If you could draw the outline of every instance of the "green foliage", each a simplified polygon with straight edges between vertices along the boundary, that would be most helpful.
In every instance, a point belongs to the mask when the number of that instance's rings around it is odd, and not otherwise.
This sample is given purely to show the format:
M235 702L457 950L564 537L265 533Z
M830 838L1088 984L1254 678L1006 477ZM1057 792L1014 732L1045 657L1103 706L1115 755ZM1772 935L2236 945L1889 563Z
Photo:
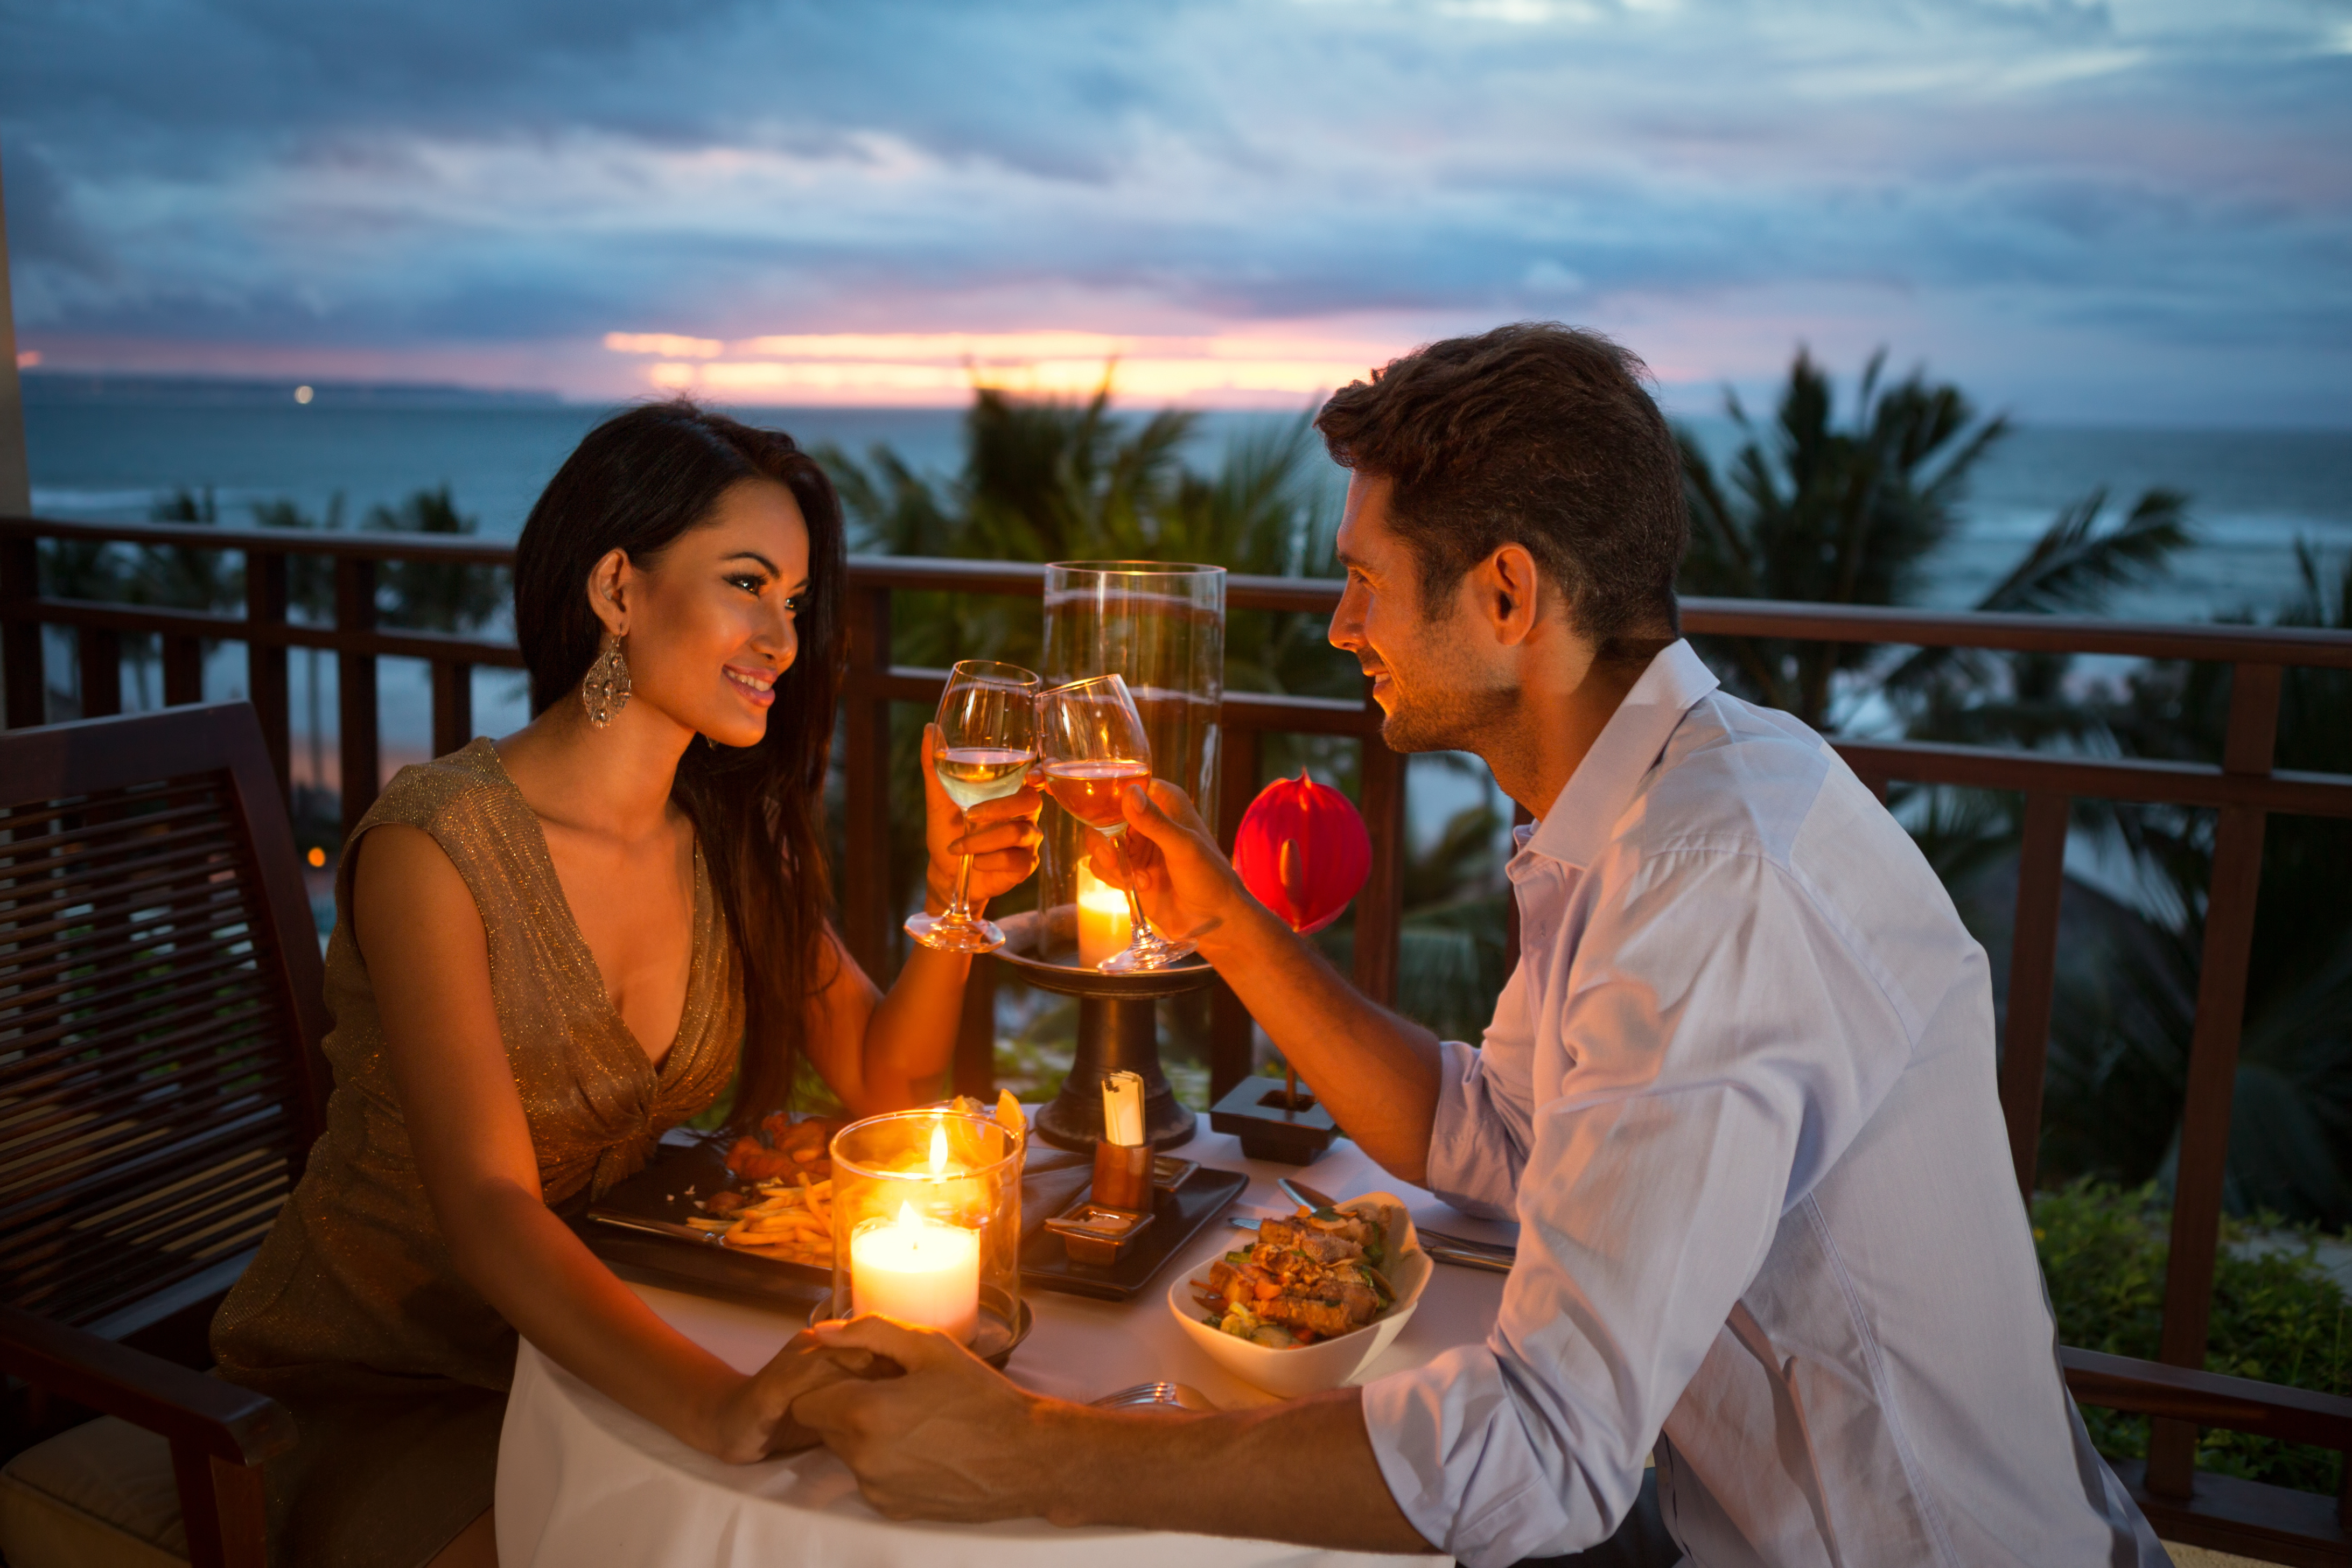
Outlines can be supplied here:
M1970 469L2006 428L2001 418L1978 423L1972 405L1956 386L1930 384L1920 372L1882 389L1883 351L1864 370L1852 423L1838 425L1831 378L1802 351L1792 366L1770 432L1759 431L1735 395L1726 409L1746 437L1725 479L1693 437L1680 436L1693 532L1680 585L1688 594L1851 604L1895 604L1912 598L1927 560L1958 527L1958 507ZM1724 637L1709 642L1745 694L1821 726L1828 715L1833 675L1863 665L1872 655L1867 646Z
M509 598L506 571L500 568L467 563L401 561L386 563L381 569L378 587L386 624L405 628L456 633L472 631L491 618ZM477 533L478 519L457 510L449 486L417 490L397 507L372 507L364 524L368 530L421 536L464 537Z
M2216 1373L2352 1396L2352 1301L2315 1260L2316 1236L2309 1232L2280 1234L2276 1215L2260 1215L2254 1227L2227 1224L2216 1270L2207 1367ZM2169 1217L2152 1185L2127 1190L2086 1180L2037 1194L2033 1206L2035 1243L2063 1344L2107 1353L2153 1360L2159 1345ZM2341 1484L2342 1458L2331 1451L2208 1428L2200 1436L2197 1463L2205 1470L2330 1494ZM2083 1413L2097 1447L2110 1457L2146 1457L2147 1424L2144 1418L2086 1406Z
M853 550L888 554L1034 563L1075 559L1201 560L1244 573L1316 574L1328 569L1336 520L1318 470L1322 453L1306 417L1232 443L1215 472L1200 473L1183 460L1197 418L1176 409L1133 420L1112 413L1108 384L1088 399L1028 398L981 388L964 419L964 462L956 476L939 479L915 470L886 445L872 447L862 461L831 447L816 451L842 494ZM984 595L904 594L893 595L893 657L900 663L942 668L959 658L986 657L1035 667L1042 657L1042 624L1036 602ZM1356 666L1325 644L1318 617L1240 611L1227 620L1227 681L1236 689L1349 696L1361 689ZM922 870L919 736L928 714L902 703L892 712L892 893L898 908L911 901ZM1324 778L1353 776L1353 748L1301 737L1304 742L1268 747L1269 770L1288 773L1309 762ZM1003 906L1019 908L1020 891Z
M2070 881L2052 1028L2041 1159L2055 1180L2084 1174L2132 1184L2168 1179L2183 1103L2213 847L2213 814L2159 805L2077 801L2074 831L2118 848L2137 868L2155 914ZM2343 868L2352 864L2352 822L2276 815L2267 821L2232 1113L2226 1199L2233 1214L2269 1209L2326 1226L2352 1226L2352 905L2343 895ZM2172 761L2218 763L2227 730L2229 668L2169 662L2138 666L2118 686L2082 688L2065 658L2025 660L2031 678L1971 687L1947 670L1910 732L1942 741L2086 750ZM1906 803L1914 827L1988 948L2004 951L2021 806L2016 796L1937 791ZM2276 749L2278 767L2352 773L2352 674L2291 668L2283 673ZM2300 592L2275 614L2274 624L2352 629L2352 556L2330 569L2307 546L2299 551Z
M1687 595L1859 605L1903 605L1916 599L1932 556L1953 537L1972 468L2007 433L2005 417L1979 420L1972 404L1956 385L1928 382L1924 370L1882 388L1883 350L1863 371L1850 423L1839 424L1832 379L1801 350L1792 366L1770 431L1759 430L1735 395L1726 408L1746 438L1723 476L1692 434L1679 433L1693 537L1678 585ZM2061 510L2033 546L1976 605L1978 610L2035 613L2096 610L2114 589L2159 576L2191 536L2180 495L2148 490L2114 527L2101 526L2107 500L2102 489ZM1741 696L1790 711L1819 729L1828 724L1839 674L1864 674L1884 659L1872 646L1749 637L1699 638L1702 650ZM1899 700L1982 690L1991 667L1979 655L1926 649L1877 676L1873 684Z
M287 557L289 603L298 617L318 625L331 623L333 617L333 574L331 558L299 552ZM289 499L250 503L250 512L257 527L335 531L342 528L343 500L340 492L331 498L323 517L312 517Z
M206 612L235 607L243 597L243 572L227 552L181 545L142 547L123 594L131 603ZM216 500L210 488L197 493L183 488L151 507L152 521L185 525L214 526L219 522Z

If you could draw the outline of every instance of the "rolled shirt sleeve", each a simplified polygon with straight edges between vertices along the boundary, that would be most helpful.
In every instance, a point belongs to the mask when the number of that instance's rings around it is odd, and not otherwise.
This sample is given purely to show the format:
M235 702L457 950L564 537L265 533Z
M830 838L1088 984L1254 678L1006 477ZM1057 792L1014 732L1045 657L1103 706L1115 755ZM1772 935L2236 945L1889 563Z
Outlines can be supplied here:
M1615 889L1574 939L1527 955L1484 1053L1451 1045L1432 1154L1432 1185L1485 1206L1496 1200L1516 1163L1519 1253L1491 1338L1365 1387L1365 1422L1382 1472L1401 1509L1427 1539L1473 1568L1580 1550L1609 1537L1633 1500L1646 1455L1770 1245L1782 1213L1842 1152L1908 1059L1906 1021L1835 920L1785 867L1752 854L1690 850L1654 855L1601 881ZM1516 1113L1513 1056L1533 1079Z
M1480 1049L1454 1041L1441 1042L1442 1073L1427 1166L1426 1185L1445 1202L1466 1213L1504 1220L1515 1219L1516 1197L1531 1141L1531 1103L1528 1077L1533 1044L1523 972L1516 968L1504 988Z

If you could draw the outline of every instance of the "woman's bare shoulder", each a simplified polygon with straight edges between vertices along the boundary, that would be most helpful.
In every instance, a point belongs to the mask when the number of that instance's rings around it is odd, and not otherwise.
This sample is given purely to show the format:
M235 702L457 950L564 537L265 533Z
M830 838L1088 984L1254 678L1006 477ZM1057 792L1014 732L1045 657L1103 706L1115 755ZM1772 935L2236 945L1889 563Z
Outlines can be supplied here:
M351 847L352 908L362 950L367 931L386 930L387 922L469 935L478 943L484 929L472 892L440 841L422 826L396 820L376 824Z

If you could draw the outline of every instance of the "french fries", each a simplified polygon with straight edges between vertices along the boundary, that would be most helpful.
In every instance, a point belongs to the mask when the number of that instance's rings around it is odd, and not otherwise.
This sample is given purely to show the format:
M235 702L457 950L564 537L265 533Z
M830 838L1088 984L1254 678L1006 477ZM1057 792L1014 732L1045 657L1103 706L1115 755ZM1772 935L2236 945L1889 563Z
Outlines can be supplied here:
M725 1246L755 1249L764 1255L820 1267L831 1267L834 1261L832 1198L833 1181L813 1182L803 1173L794 1183L772 1182L760 1184L761 1200L740 1210L724 1233Z

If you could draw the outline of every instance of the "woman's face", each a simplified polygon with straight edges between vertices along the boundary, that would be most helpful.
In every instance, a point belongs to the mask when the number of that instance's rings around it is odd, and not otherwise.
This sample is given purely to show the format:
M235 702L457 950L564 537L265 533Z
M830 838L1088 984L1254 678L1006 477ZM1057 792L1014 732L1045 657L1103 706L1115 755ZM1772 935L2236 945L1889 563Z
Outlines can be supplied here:
M589 583L592 605L608 630L622 634L633 687L632 700L723 744L748 748L763 739L776 680L794 663L799 647L795 618L799 599L807 590L809 542L805 520L790 490L771 479L745 479L725 490L707 521L677 538L646 570L614 551L599 563Z

